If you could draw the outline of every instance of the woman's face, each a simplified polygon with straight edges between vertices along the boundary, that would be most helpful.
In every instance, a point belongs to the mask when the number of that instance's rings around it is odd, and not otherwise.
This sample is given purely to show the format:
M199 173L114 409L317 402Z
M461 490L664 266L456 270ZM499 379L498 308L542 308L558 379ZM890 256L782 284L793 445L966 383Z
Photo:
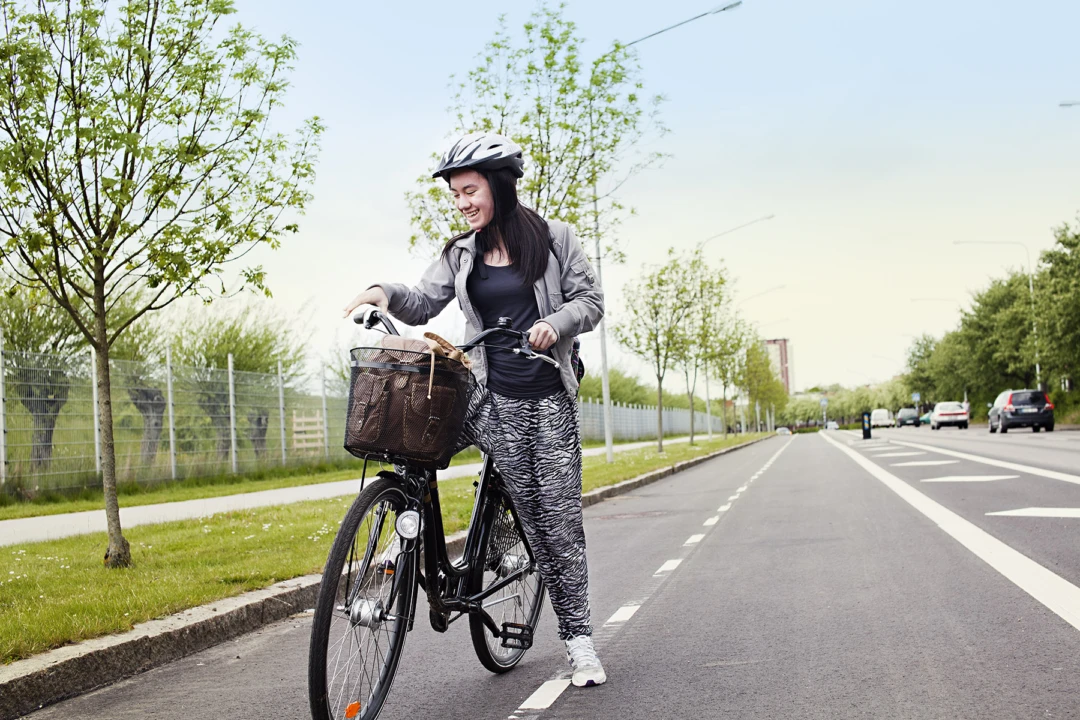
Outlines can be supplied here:
M489 184L485 177L475 170L462 170L453 173L450 178L450 189L455 201L456 207L464 216L473 231L479 231L491 222L494 217L494 201Z

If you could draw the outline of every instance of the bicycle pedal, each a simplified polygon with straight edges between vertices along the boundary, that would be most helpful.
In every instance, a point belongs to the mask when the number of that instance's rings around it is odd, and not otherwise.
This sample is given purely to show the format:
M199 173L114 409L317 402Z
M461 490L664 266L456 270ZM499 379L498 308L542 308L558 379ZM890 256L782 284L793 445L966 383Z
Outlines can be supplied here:
M526 650L532 646L533 642L533 632L531 627L527 625L518 623L504 622L500 634L502 647Z

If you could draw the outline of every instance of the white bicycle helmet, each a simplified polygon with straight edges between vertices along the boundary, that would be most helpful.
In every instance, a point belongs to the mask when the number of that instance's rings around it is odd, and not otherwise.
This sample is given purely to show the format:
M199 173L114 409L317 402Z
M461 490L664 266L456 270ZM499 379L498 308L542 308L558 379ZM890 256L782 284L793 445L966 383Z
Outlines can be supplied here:
M432 177L447 177L452 171L467 168L479 170L495 170L507 168L519 179L524 175L524 165L521 147L506 137L493 133L472 133L461 138L444 154Z

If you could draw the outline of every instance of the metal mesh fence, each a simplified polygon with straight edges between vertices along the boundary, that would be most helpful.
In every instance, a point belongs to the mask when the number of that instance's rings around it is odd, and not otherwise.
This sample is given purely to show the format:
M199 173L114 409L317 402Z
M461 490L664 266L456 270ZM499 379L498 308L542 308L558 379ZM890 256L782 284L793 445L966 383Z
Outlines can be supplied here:
M343 449L347 400L340 383L317 383L314 387L270 374L113 360L111 364L111 393L118 482L147 484L199 476L249 471L284 464L310 464L353 457ZM0 487L8 494L100 486L100 433L95 403L96 390L91 352L67 356L4 352L0 353L0 401L3 407L0 440ZM656 411L654 407L617 404L613 408L614 438L622 442L656 437ZM603 404L588 399L579 401L582 435L587 441L604 439ZM689 411L665 409L664 433L689 433ZM710 417L698 412L694 431L705 434ZM714 433L721 430L720 418L711 418Z

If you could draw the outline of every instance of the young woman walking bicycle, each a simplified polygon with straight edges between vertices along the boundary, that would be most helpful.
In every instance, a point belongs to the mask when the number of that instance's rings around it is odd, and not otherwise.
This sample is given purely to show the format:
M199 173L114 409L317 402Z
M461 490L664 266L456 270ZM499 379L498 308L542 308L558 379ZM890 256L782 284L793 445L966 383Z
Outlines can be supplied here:
M485 352L483 346L469 352L477 389L470 401L461 445L474 444L493 459L515 509L551 599L576 686L600 685L607 679L592 642L585 540L581 505L582 457L576 402L578 383L572 360L577 335L592 330L604 315L603 294L582 246L566 223L546 220L519 202L516 185L524 167L521 148L505 137L485 132L464 137L447 150L433 176L446 180L457 205L471 230L451 240L415 286L381 283L362 292L345 307L345 316L361 305L372 305L411 325L424 325L456 297L467 321L467 335L501 326L527 332L531 348L555 359L558 365L532 360L517 352Z

